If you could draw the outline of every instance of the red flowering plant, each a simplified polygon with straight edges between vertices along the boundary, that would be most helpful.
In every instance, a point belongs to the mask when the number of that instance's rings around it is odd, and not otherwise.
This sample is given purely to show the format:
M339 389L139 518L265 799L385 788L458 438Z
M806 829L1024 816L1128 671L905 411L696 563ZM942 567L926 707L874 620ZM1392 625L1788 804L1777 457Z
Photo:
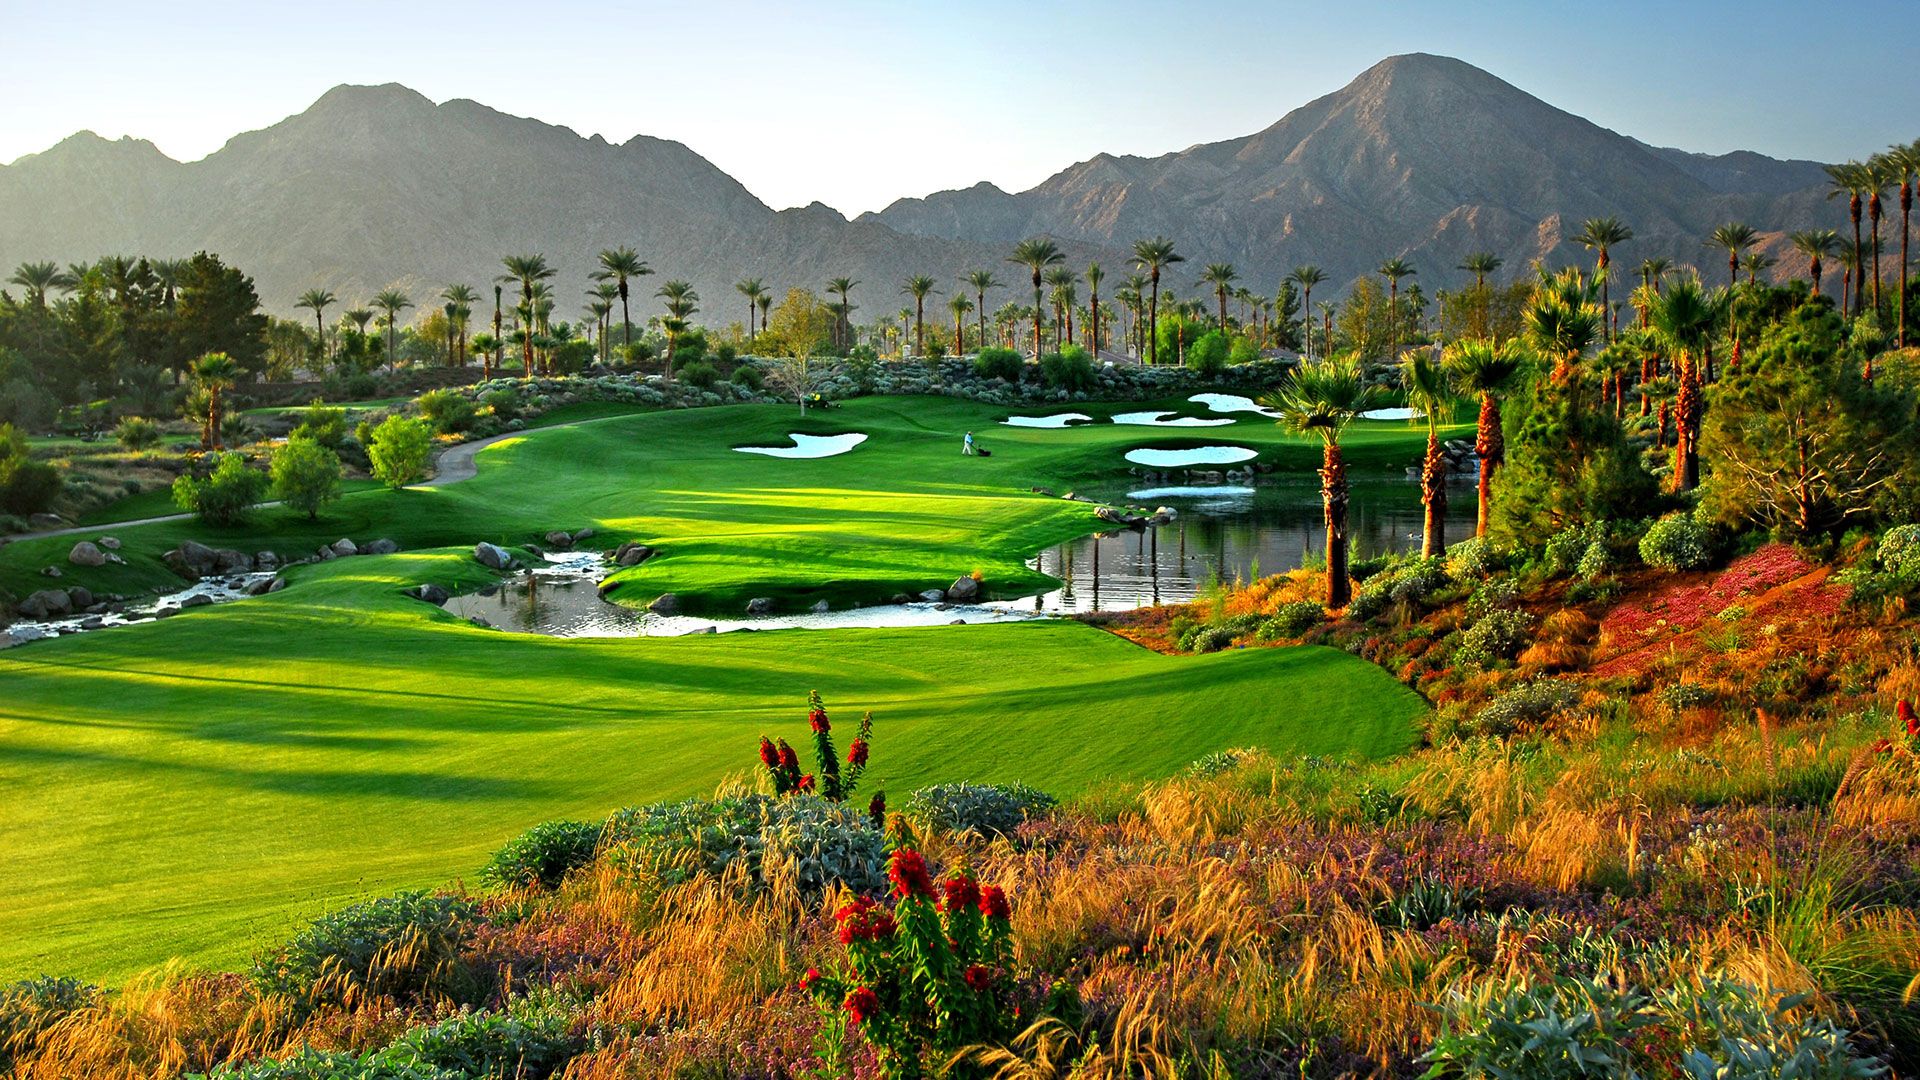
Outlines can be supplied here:
M930 1058L943 1058L966 1046L1008 1038L1014 1021L1010 906L1004 892L996 886L981 886L962 870L937 883L921 854L904 846L893 851L888 870L894 901L891 911L870 898L857 897L836 912L838 937L845 950L844 963L831 975L810 969L801 984L830 1016L842 1012L874 1047L885 1076L921 1077Z
M815 748L816 772L803 775L800 771L796 752L784 739L772 740L763 735L759 741L759 756L777 795L814 794L835 802L845 802L854 792L867 765L872 734L872 713L865 713L846 755L846 765L843 771L831 732L831 724L818 690L810 692L808 718ZM884 806L883 795L875 798Z

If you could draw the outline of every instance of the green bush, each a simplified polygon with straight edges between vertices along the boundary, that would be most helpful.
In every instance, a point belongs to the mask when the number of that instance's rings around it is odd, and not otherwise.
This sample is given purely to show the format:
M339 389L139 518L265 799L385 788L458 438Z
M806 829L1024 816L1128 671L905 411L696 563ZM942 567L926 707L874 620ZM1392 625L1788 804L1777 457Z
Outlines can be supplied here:
M1096 369L1091 354L1085 349L1076 345L1070 345L1056 353L1050 353L1042 357L1040 363L1042 377L1047 388L1074 392L1084 392L1092 389L1096 381Z
M756 364L746 363L735 368L730 377L730 381L738 385L757 391L761 389L764 383L764 373Z
M519 395L513 389L499 389L488 392L483 399L483 403L498 419L505 421L517 418L520 414L522 405Z
M1232 342L1228 360L1230 365L1239 365L1257 362L1261 357L1260 349L1255 343L1245 336L1236 336Z
M1231 645L1235 636L1232 630L1221 626L1205 625L1197 627L1190 633L1182 637L1180 645L1188 651L1202 654L1219 651Z
M915 791L907 800L905 814L928 827L951 833L973 832L984 836L1011 835L1022 822L1039 816L1057 803L1052 796L1024 784L983 784L952 783L932 786Z
M1544 547L1544 559L1549 576L1558 577L1573 572L1592 544L1605 539L1606 529L1604 523L1588 523L1567 527L1549 537Z
M1575 567L1576 576L1585 581L1594 581L1607 575L1611 569L1612 561L1610 550L1604 541L1596 540L1589 545Z
M1312 600L1301 600L1284 605L1260 625L1258 636L1263 640L1280 640L1298 638L1326 620L1327 610L1321 602Z
M1446 550L1447 570L1455 580L1463 582L1481 580L1506 569L1506 561L1490 541L1483 537L1472 537L1453 544Z
M1220 330L1211 330L1204 334L1189 347L1185 355L1185 365L1202 377L1215 378L1223 374L1228 364L1230 348L1226 337Z
M15 1055L23 1055L32 1049L39 1037L72 1013L97 1003L100 995L98 988L71 978L42 976L22 980L0 987L0 1070L11 1068Z
M1528 633L1534 620L1524 612L1509 608L1499 608L1490 611L1461 634L1453 654L1456 663L1484 668L1502 660L1512 660L1528 645Z
M1655 523L1640 540L1639 551L1642 560L1649 565L1672 571L1700 570L1711 565L1713 556L1709 528L1686 515L1672 515Z
M256 959L251 976L261 993L284 996L303 1006L338 1004L368 996L398 996L433 994L457 997L473 989L471 976L458 964L459 949L469 938L477 920L476 907L464 898L413 891L352 905L314 920L289 943Z
M477 414L476 405L465 396L447 389L436 389L420 396L416 403L422 417L428 421L436 432L443 434L456 434L466 431L472 426Z
M456 1076L478 1080L539 1080L556 1075L586 1046L583 1039L571 1033L572 1019L560 999L549 996L537 999L517 998L503 1011L483 1010L459 1013L444 1020L408 1030L389 1047L375 1055L379 1062L443 1070Z
M1881 537L1876 548L1876 558L1881 568L1887 572L1906 577L1920 577L1920 524L1907 524L1889 528Z
M1503 737L1533 729L1547 722L1557 713L1573 706L1579 699L1575 687L1563 681L1543 678L1518 685L1504 692L1477 712L1472 720L1471 729L1464 733Z
M289 434L290 439L308 439L330 450L338 452L345 442L347 434L346 413L344 409L327 406L317 400L300 413L300 422Z
M225 1065L206 1075L215 1080L471 1080L470 1076L425 1065L396 1062L377 1055L363 1056L349 1052L315 1050L305 1047L286 1059L261 1061L242 1065Z
M340 460L333 451L307 438L291 438L274 451L269 470L275 496L290 508L306 514L309 520L316 518L320 507L340 498L342 472Z
M1011 384L1018 384L1026 365L1020 354L1010 349L1000 348L987 348L981 350L974 359L973 366L976 375L982 378L999 378Z
M59 471L51 464L35 461L30 458L25 436L10 424L0 424L0 512L24 517L47 510L65 486Z
M714 365L703 360L689 364L680 370L680 378L689 385L704 390L712 389L720 380L720 373Z
M115 429L115 439L123 447L131 451L143 451L151 448L160 441L160 431L152 421L144 418L131 416L122 419Z
M417 481L423 476L431 448L431 437L427 424L395 415L388 417L368 434L367 449L374 476L391 489L397 490Z
M482 871L483 880L493 884L515 887L536 884L550 888L559 884L570 871L591 863L600 843L604 826L592 823L558 820L539 823L501 847Z
M877 894L886 890L886 839L862 811L815 796L774 797L757 794L712 800L698 799L624 809L613 815L605 828L610 860L617 866L689 865L719 875L738 863L755 886L764 886L771 875L792 871L801 890L816 895L843 884L857 893Z
M205 479L183 474L175 479L172 489L173 499L181 509L193 512L209 525L230 526L244 522L254 506L263 499L270 485L269 477L265 473L249 468L240 452L213 455L217 460L213 471Z

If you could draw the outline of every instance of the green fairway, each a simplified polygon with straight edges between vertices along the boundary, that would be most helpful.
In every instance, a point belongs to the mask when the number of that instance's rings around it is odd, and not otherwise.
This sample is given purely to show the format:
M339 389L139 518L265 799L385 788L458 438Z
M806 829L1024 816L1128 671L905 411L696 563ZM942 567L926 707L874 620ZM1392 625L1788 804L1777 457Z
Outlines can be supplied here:
M820 688L843 721L870 707L878 716L873 778L898 796L933 780L1024 780L1064 795L1112 777L1163 775L1214 749L1256 744L1287 753L1387 755L1408 747L1422 702L1384 673L1343 653L1310 647L1165 658L1075 622L890 630L792 631L688 638L569 641L482 631L399 592L423 580L462 590L491 579L469 556L475 539L523 543L549 528L596 527L596 544L642 539L665 554L629 572L616 595L642 601L668 590L728 612L746 595L845 601L940 584L977 567L1003 592L1043 583L1020 560L1041 546L1093 529L1090 506L1026 492L1122 475L1126 448L1235 442L1289 468L1310 468L1319 450L1256 418L1198 432L1113 426L1039 432L995 426L1007 410L942 399L866 399L800 422L796 410L757 406L620 416L527 434L482 450L474 479L441 488L351 494L314 525L282 510L263 510L250 529L218 533L190 521L119 529L130 565L72 572L64 581L117 592L172 581L156 556L181 538L294 552L340 536L394 536L410 551L295 568L283 593L160 622L0 651L0 779L12 793L0 815L10 866L0 885L0 977L50 970L111 978L174 955L225 966L344 898L469 876L504 838L543 818L596 817L619 805L697 793L753 766L756 735L803 736L805 692ZM788 432L867 432L869 440L843 457L790 462L734 452L733 445L782 445ZM1416 455L1424 432L1385 423L1358 427L1349 460L1395 468ZM38 567L65 554L68 538L0 547L0 584L39 587ZM961 458L959 434L971 427L995 456Z

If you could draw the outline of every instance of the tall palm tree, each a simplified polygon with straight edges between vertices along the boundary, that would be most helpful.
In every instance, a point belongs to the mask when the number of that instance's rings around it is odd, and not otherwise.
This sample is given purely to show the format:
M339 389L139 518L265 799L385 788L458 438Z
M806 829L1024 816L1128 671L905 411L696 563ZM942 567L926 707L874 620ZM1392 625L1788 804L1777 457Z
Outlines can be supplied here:
M1574 386L1574 366L1599 335L1603 317L1594 302L1595 290L1583 277L1577 267L1567 267L1560 275L1552 275L1542 268L1539 284L1523 315L1527 335L1539 351L1553 358L1552 377L1556 383Z
M1759 251L1749 251L1742 257L1741 264L1742 268L1746 270L1749 276L1748 281L1749 286L1757 285L1758 275L1763 272L1770 270L1776 263L1776 259L1772 255Z
M400 312L415 305L405 293L395 289L387 289L376 295L371 302L374 307L380 311L387 331L389 369L397 368L397 319Z
M1452 383L1447 370L1431 350L1421 349L1410 355L1401 368L1402 382L1409 405L1424 414L1428 436L1421 477L1424 518L1422 558L1434 558L1445 552L1446 483L1449 467L1438 438L1439 424L1450 414L1454 399Z
M1901 217L1900 248L1900 279L1896 345L1904 348L1907 343L1907 291L1909 260L1908 249L1915 177L1920 175L1920 139L1912 144L1892 146L1886 153L1891 172L1898 179Z
M310 289L302 294L296 302L296 307L313 310L316 321L316 351L319 363L325 363L327 359L327 352L323 313L326 308L337 302L337 297L331 291L320 289Z
M32 262L21 264L7 281L19 285L25 290L25 299L34 306L43 311L47 308L47 291L74 280L73 275L63 272L52 262Z
M1791 233L1788 238L1794 249L1807 258L1813 294L1817 296L1821 294L1821 281L1823 269L1823 260L1832 256L1838 245L1838 234L1832 229L1804 230Z
M975 308L974 301L963 293L957 293L947 303L954 317L954 355L957 357L965 354L964 331L964 316Z
M1655 304L1651 320L1656 336L1673 351L1679 384L1676 399L1676 432L1674 476L1676 491L1690 491L1699 484L1698 440L1703 399L1698 365L1693 361L1696 354L1709 347L1720 301L1706 293L1696 278L1684 277L1671 286Z
M598 256L600 269L592 275L596 280L610 280L617 284L623 320L624 346L631 349L631 323L629 305L629 284L632 279L652 274L653 270L630 247L601 250Z
M497 278L493 285L493 295L494 299L491 337L493 341L493 348L483 353L483 381L489 381L493 378L495 369L503 363L505 342L502 336L502 286Z
M506 271L501 280L518 283L521 293L521 307L527 310L530 320L535 285L554 276L556 272L540 254L505 257L502 261ZM530 332L521 336L525 378L533 377L533 336Z
M1001 284L990 270L982 269L969 270L960 280L975 291L977 317L979 322L980 345L983 349L987 347L985 292L989 289L1000 288Z
M1401 279L1417 274L1416 270L1403 259L1395 258L1383 263L1378 272L1389 280L1390 290L1390 299L1388 312L1390 343L1390 362L1397 363L1399 358L1399 311L1397 302L1398 286Z
M1871 183L1867 168L1857 160L1823 167L1829 178L1829 200L1843 194L1848 196L1849 217L1853 231L1852 262L1856 268L1865 264L1861 236L1861 224L1863 196ZM1857 314L1860 304L1859 293L1865 291L1856 287L1848 314ZM1843 285L1843 309L1848 304Z
M1279 422L1296 433L1316 433L1323 441L1323 464L1319 471L1322 484L1327 607L1342 608L1351 600L1351 584L1348 569L1348 510L1350 495L1339 438L1352 421L1378 404L1378 394L1365 377L1356 357L1331 357L1299 365L1279 392L1265 398L1262 403L1279 412Z
M859 282L847 277L839 277L829 281L826 287L827 292L840 298L841 311L833 326L832 339L836 348L842 347L844 334L850 329L848 319L854 307L850 300L851 289L858 286Z
M765 292L758 296L756 302L760 312L760 324L763 331L766 327L768 315L773 302L772 292Z
M196 384L208 395L206 420L202 435L202 445L212 449L221 449L222 416L225 392L237 384L242 372L240 365L224 352L213 352L203 356L191 367L191 375Z
M1146 333L1150 365L1157 365L1157 318L1162 272L1169 266L1186 260L1176 252L1173 242L1164 236L1138 241L1133 246L1132 263L1147 274L1150 290Z
M1474 275L1476 289L1485 289L1487 276L1497 271L1505 261L1491 252L1479 251L1468 254L1456 268Z
M1213 287L1218 303L1218 319L1221 332L1226 334L1227 327L1226 300L1234 282L1240 279L1236 269L1231 263L1217 263L1207 265L1201 275L1201 281Z
M368 325L374 317L374 312L365 308L353 308L343 313L343 318L354 323L361 336L366 334Z
M1880 227L1883 210L1882 198L1884 189L1893 177L1893 170L1885 154L1870 155L1865 165L1864 177L1868 185L1868 217L1870 222L1873 283L1873 298L1876 316L1880 313L1882 303ZM1864 277L1861 284L1864 289Z
M924 315L924 303L927 297L934 294L936 284L933 278L925 275L913 275L903 284L902 293L911 296L915 303L915 354L925 356L923 319Z
M1016 246L1008 261L1028 268L1031 274L1034 302L1032 320L1035 360L1039 358L1042 345L1041 315L1044 305L1042 296L1043 274L1047 268L1064 262L1065 256L1051 239L1037 237L1023 241Z
M1490 527L1491 492L1494 475L1504 463L1504 438L1500 400L1517 389L1530 365L1530 356L1516 338L1496 346L1488 339L1463 339L1449 346L1442 357L1452 373L1455 385L1462 394L1478 395L1479 407L1475 451L1479 460L1477 536L1485 537Z
M598 316L601 339L600 355L604 361L610 357L611 315L614 305L619 299L619 288L616 283L606 280L598 280L588 292L592 300L588 310Z
M449 361L455 365L463 367L467 364L469 319L472 313L472 305L479 299L476 291L468 285L457 283L448 286L442 293L442 298L446 303L446 314L450 322L450 333L457 333L457 352Z
M1136 359L1144 359L1147 351L1142 331L1150 282L1146 275L1136 272L1123 279L1118 295L1127 303L1132 321L1129 328L1129 347Z
M1595 277L1601 285L1601 299L1603 310L1611 310L1609 282L1610 252L1611 247L1630 241L1633 236L1632 230L1615 217L1589 218L1584 223L1582 231L1575 238L1582 246L1597 253ZM1612 339L1612 333L1610 328L1606 334L1607 341Z
M670 382L673 372L672 360L679 336L688 328L690 316L696 311L700 297L690 283L683 280L670 280L663 283L656 291L655 297L663 300L667 315L661 324L669 340L664 363L666 377Z
M1048 288L1052 308L1056 345L1071 341L1070 319L1071 291L1077 279L1075 274L1064 267L1054 267L1043 274L1043 282Z
M748 278L737 282L734 287L746 299L748 312L747 327L749 348L755 338L755 315L758 298L766 291L762 280L758 278Z
M1302 290L1302 324L1305 331L1305 352L1309 358L1313 355L1312 346L1312 328L1313 324L1311 294L1313 288L1327 280L1327 274L1318 266L1309 264L1296 267L1289 276Z
M1742 253L1756 241L1757 233L1751 227L1739 222L1730 222L1713 230L1704 246L1725 249L1728 255L1729 286L1737 284L1739 261Z
M1090 262L1083 275L1090 288L1089 338L1092 351L1097 361L1100 345L1101 323L1099 301L1099 292L1100 286L1105 277L1105 272L1097 262Z

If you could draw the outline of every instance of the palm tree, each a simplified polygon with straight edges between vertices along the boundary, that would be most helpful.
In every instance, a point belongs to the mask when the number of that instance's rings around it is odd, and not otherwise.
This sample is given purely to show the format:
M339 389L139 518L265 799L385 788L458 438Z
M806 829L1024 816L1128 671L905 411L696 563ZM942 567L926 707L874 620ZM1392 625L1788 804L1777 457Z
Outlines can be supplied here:
M964 333L964 315L974 309L974 301L963 293L952 296L948 303L949 309L953 314L955 322L954 355L957 357L965 354Z
M1901 216L1899 306L1896 344L1903 349L1907 343L1907 318L1908 248L1915 176L1920 175L1920 139L1913 143L1891 147L1887 153L1889 168L1898 180Z
M1770 269L1777 261L1772 255L1759 251L1749 251L1742 258L1741 265L1749 274L1748 282L1750 286L1757 285L1758 275Z
M387 289L376 295L371 301L372 305L382 313L382 320L387 328L388 346L388 358L390 370L397 366L397 317L400 312L415 305L405 293L395 289Z
M1099 290L1106 273L1097 262L1091 262L1083 273L1090 290L1089 336L1092 351L1096 360L1100 349L1100 332L1101 328L1099 299Z
M933 278L923 275L915 275L908 278L901 289L902 293L911 296L915 303L915 354L925 356L923 326L924 304L927 297L934 294L935 282Z
M1479 459L1477 536L1486 536L1490 527L1491 493L1494 474L1504 463L1504 438L1500 401L1516 389L1530 365L1530 358L1518 340L1510 340L1499 346L1486 339L1464 339L1448 346L1443 358L1452 373L1455 385L1461 393L1479 396L1479 408L1474 451Z
M631 248L622 247L600 251L598 259L601 268L591 276L596 280L610 280L617 284L623 319L624 337L623 346L631 348L631 324L629 308L629 283L631 279L652 274L652 269Z
M1063 267L1056 267L1047 271L1043 278L1044 284L1050 288L1049 298L1053 306L1056 345L1062 342L1071 343L1073 337L1071 319L1073 303L1075 299L1074 287L1078 280L1075 274Z
M1852 264L1857 268L1863 265L1864 259L1861 235L1862 197L1870 185L1870 180L1866 167L1857 161L1850 161L1844 164L1828 165L1823 167L1829 178L1829 200L1845 193L1849 201L1849 216L1853 231ZM1860 305L1859 294L1863 290L1855 288L1849 314L1856 314ZM1843 309L1847 306L1846 290L1843 285Z
M337 302L337 297L330 291L319 289L310 289L302 294L296 302L296 307L313 310L316 321L316 336L318 361L324 364L327 358L326 340L323 317L324 309Z
M1398 282L1404 277L1413 276L1418 272L1409 264L1400 258L1394 258L1383 264L1377 271L1388 279L1390 286L1390 299L1388 313L1390 341L1390 362L1397 363L1399 358L1399 311L1397 303Z
M222 414L224 393L236 385L242 372L239 364L224 352L213 352L203 356L191 367L191 376L201 389L207 393L207 414L202 436L202 445L212 449L221 449Z
M1696 278L1684 277L1670 287L1654 306L1651 319L1655 334L1673 351L1679 384L1676 396L1676 432L1674 478L1677 491L1690 491L1699 484L1698 439L1703 400L1698 366L1692 357L1710 345L1713 325L1717 321L1719 301L1707 294Z
M1185 261L1175 250L1173 242L1164 236L1138 241L1133 246L1132 263L1147 274L1151 291L1148 308L1147 341L1150 365L1157 365L1157 319L1160 285L1163 270L1168 266Z
M1573 385L1575 364L1599 335L1603 318L1594 303L1595 292L1592 285L1584 279L1577 267L1567 267L1560 275L1551 275L1543 268L1540 272L1540 282L1523 315L1528 336L1539 351L1553 358L1552 377L1557 384Z
M1228 263L1217 263L1206 266L1201 275L1202 282L1211 285L1215 292L1218 303L1218 317L1220 330L1223 334L1227 331L1226 314L1226 302L1228 293L1239 276L1235 267Z
M758 299L766 291L762 280L758 278L748 278L737 282L734 287L747 300L748 314L747 327L749 348L751 347L755 334L755 315Z
M668 280L657 290L655 296L663 300L668 316L660 323L668 338L667 352L664 361L666 378L671 381L673 369L672 361L678 338L689 326L688 318L697 310L698 295L690 283L683 280Z
M25 299L43 312L47 306L47 292L75 279L73 275L60 271L54 262L32 262L21 264L9 279L9 283L20 285L25 291Z
M478 295L471 286L455 283L443 290L442 297L446 304L445 312L450 322L450 334L457 331L458 351L450 360L455 366L463 367L467 364L468 348L468 321L472 313L472 304L478 300Z
M1429 434L1421 475L1424 518L1422 558L1433 558L1445 553L1446 482L1450 466L1437 438L1442 416L1450 414L1454 398L1449 374L1432 350L1421 349L1410 355L1401 368L1402 383L1409 405L1423 414Z
M342 313L345 319L354 323L358 333L365 336L369 324L375 315L371 310L364 308L354 308Z
M839 296L841 309L833 328L832 339L836 349L842 345L844 332L849 329L848 320L850 313L854 308L850 300L851 289L858 286L859 282L847 277L831 279L826 288L827 293Z
M1317 265L1305 265L1294 268L1289 277L1301 287L1303 295L1301 308L1303 315L1302 324L1305 331L1305 350L1308 357L1312 357L1312 309L1311 294L1313 287L1326 281L1328 276Z
M507 273L500 280L518 283L521 291L521 306L531 318L535 285L554 276L556 271L550 267L542 254L505 257L502 261ZM530 332L521 336L525 378L533 377L533 336Z
M1864 177L1868 186L1868 216L1870 221L1873 282L1873 295L1876 317L1881 310L1882 298L1880 264L1881 260L1880 229L1883 209L1882 198L1884 189L1893 177L1893 171L1885 155L1877 154L1869 157L1865 165Z
M1066 257L1052 240L1041 237L1021 241L1007 261L1025 266L1030 270L1034 299L1032 321L1034 336L1035 360L1039 358L1042 343L1041 314L1043 307L1042 290L1044 269L1062 263Z
M494 299L491 337L493 342L492 350L483 350L483 381L491 381L494 375L495 368L503 362L504 339L502 335L502 287L497 278L492 288Z
M1475 278L1475 289L1484 289L1486 285L1486 278L1504 265L1504 260L1490 252L1481 251L1470 253L1456 268L1473 274Z
M1736 284L1739 262L1742 253L1756 241L1757 233L1751 227L1739 222L1730 222L1715 229L1710 235L1705 246L1726 249L1728 256L1729 286Z
M587 304L583 311L594 319L594 324L598 337L596 354L602 363L608 362L609 355L610 317L613 307L612 301L595 297Z
M170 313L174 310L178 285L186 269L187 261L182 259L159 258L151 260L150 265L156 279L162 290L162 302L165 309ZM70 288L78 282L63 283L63 287Z
M614 304L619 298L619 286L612 281L600 280L587 292L593 301L589 306L589 311L597 316L601 339L600 354L604 362L610 355L611 312Z
M760 324L763 330L765 329L769 312L774 299L769 291L758 296L756 302L760 312Z
M1291 375L1286 385L1276 394L1264 398L1262 403L1280 412L1280 422L1295 433L1316 433L1323 441L1323 464L1319 472L1322 484L1327 607L1344 607L1352 597L1348 568L1348 515L1349 491L1339 439L1349 423L1376 405L1379 395L1365 377L1357 360L1352 357L1330 357L1301 365Z
M989 289L998 288L1002 286L990 270L976 269L963 274L961 279L963 283L974 289L975 293L977 316L979 322L980 348L987 348L985 292Z
M1804 230L1791 233L1788 238L1791 246L1808 259L1813 294L1817 296L1821 294L1822 261L1832 256L1838 244L1838 234L1832 229L1819 230Z
M1626 242L1634 236L1632 230L1616 218L1610 216L1585 220L1582 232L1574 238L1584 247L1597 252L1596 271L1595 276L1601 286L1601 299L1603 310L1611 310L1609 280L1610 248ZM1612 333L1610 328L1606 334L1607 341L1612 339Z

